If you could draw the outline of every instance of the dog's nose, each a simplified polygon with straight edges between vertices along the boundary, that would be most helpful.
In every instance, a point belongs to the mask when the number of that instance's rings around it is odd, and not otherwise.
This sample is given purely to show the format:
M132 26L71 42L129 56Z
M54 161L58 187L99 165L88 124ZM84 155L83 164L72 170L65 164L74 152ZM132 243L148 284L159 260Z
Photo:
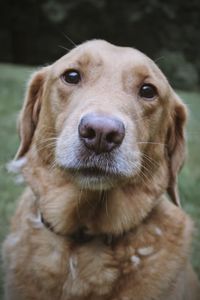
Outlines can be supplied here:
M84 143L87 148L93 151L97 154L108 152L119 146L122 142L124 138L125 134L125 128L123 122L117 118L113 117L110 117L98 114L86 114L81 120L78 129L80 138Z

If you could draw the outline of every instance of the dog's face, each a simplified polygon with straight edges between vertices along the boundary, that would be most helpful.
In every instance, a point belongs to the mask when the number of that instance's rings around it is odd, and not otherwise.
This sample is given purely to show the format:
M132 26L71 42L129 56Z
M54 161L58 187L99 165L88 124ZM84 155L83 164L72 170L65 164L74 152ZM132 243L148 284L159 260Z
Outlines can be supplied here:
M81 188L90 189L107 189L126 182L145 181L148 185L148 179L152 177L154 172L162 165L169 178L169 190L173 197L177 173L183 161L184 155L184 148L183 127L186 117L185 108L169 85L165 77L153 61L140 52L134 49L114 46L104 41L90 41L76 48L50 66L42 69L34 75L31 81L22 113L20 127L21 145L17 156L21 157L29 150L31 143L35 145L37 150L46 162L62 168ZM177 201L176 196L173 201Z

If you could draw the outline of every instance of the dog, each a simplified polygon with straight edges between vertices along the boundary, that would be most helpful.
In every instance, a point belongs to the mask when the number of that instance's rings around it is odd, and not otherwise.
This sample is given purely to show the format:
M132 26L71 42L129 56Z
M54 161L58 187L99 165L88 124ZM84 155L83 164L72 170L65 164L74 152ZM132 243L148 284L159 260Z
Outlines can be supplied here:
M42 68L33 75L29 83L19 122L20 146L15 159L28 186L21 198L11 224L11 232L6 239L3 246L3 257L5 268L5 296L7 300L168 300L195 300L200 299L198 279L191 267L189 260L193 228L193 223L181 208L177 186L179 172L184 162L185 154L185 125L187 117L187 108L176 94L161 71L151 59L136 49L115 46L103 40L93 40L76 47L53 64Z

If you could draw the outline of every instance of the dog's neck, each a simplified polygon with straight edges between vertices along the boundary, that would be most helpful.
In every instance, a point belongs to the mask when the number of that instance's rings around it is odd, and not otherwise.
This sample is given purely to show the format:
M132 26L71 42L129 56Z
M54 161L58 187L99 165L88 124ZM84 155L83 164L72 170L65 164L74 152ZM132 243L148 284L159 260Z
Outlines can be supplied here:
M97 235L89 233L87 228L85 227L81 227L78 229L73 233L69 234L65 234L65 235L55 232L53 227L52 226L43 216L41 212L39 212L40 217L41 221L46 228L54 234L61 236L63 238L65 238L72 242L73 244L80 245L85 244L95 239L101 240L104 244L109 245L114 244L112 243L116 241L116 237L110 234L97 234Z
M117 236L132 229L142 222L150 213L154 207L158 204L162 191L155 187L155 189L150 188L142 189L138 186L128 185L112 190L100 193L87 191L82 192L73 185L69 184L52 193L48 197L40 198L38 202L41 211L46 222L48 222L55 233L63 235L72 235L81 232L81 239L83 239L98 235ZM80 230L85 227L85 230Z
M133 211L128 209L123 211L123 214L108 214L107 210L106 215L102 211L97 208L98 212L98 217L96 214L94 218L87 216L82 217L86 219L84 223L80 216L80 222L73 227L67 232L67 226L63 222L63 227L58 228L55 224L51 223L43 216L42 212L40 212L42 222L45 227L54 234L66 239L75 245L81 245L86 244L94 240L99 240L108 246L112 246L120 239L124 237L129 233L135 229L140 223L150 216L154 209L159 203L160 198L156 198L154 204L152 201L152 206L149 206L149 210L143 211L139 216L136 208L135 213L137 214L137 218L134 218L134 216L128 220L127 212L132 212L134 215ZM105 192L98 198L101 198L102 203L98 205L103 206L105 203ZM115 224L119 226L116 230ZM125 199L121 199L123 201L127 202ZM142 205L142 203L138 203L138 205ZM129 198L128 202L132 200ZM128 191L124 191L125 194ZM66 221L68 219L66 215ZM103 223L101 225L101 219ZM110 207L112 208L112 204Z
M162 165L146 185L141 181L136 183L123 185L104 192L96 191L82 190L70 180L65 182L65 178L60 174L53 174L54 181L61 177L62 184L54 187L46 181L46 189L42 196L37 196L37 205L46 223L49 224L55 233L63 235L70 235L78 232L82 228L86 228L89 235L107 235L118 236L132 229L142 222L159 202L160 196L166 191L168 179L166 173ZM36 170L31 168L29 163L24 170L24 176L28 178L27 182L33 184L33 173L39 171L40 167Z

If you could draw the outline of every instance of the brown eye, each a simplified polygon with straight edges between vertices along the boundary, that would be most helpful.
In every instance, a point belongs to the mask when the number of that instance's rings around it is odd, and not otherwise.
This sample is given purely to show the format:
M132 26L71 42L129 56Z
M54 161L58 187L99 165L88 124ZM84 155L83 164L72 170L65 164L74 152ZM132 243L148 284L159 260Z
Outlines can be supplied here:
M151 84L145 84L143 85L142 85L139 92L139 96L146 99L151 100L153 100L153 97L154 99L156 95L157 97L157 89Z
M81 79L81 75L80 75L79 71L72 69L71 70L67 70L62 76L62 78L64 81L65 82L71 84L77 84L79 83Z

